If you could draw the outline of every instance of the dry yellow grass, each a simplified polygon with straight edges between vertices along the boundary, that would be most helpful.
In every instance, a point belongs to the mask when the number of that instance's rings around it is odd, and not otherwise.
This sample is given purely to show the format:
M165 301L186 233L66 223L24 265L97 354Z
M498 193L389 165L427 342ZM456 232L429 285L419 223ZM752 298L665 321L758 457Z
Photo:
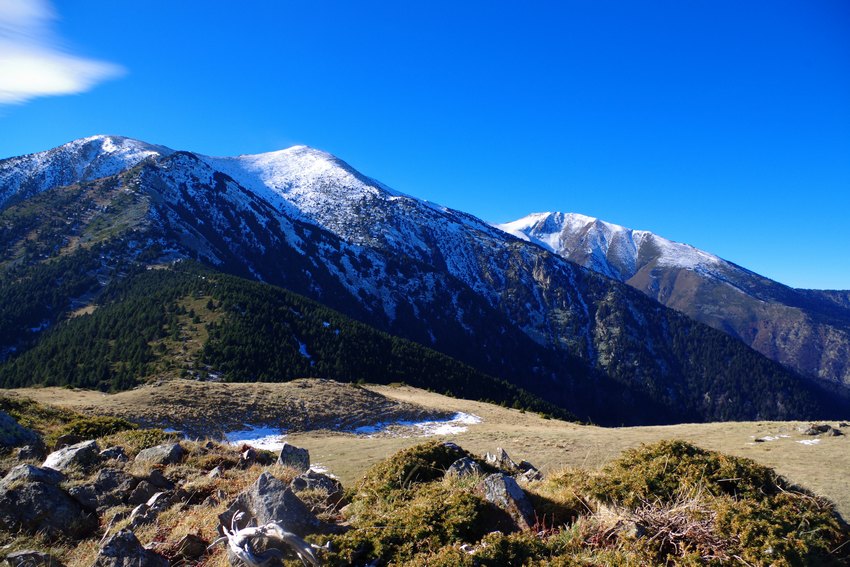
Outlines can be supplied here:
M470 426L466 432L444 437L479 455L502 446L515 460L526 459L547 472L566 466L597 468L616 458L626 449L664 439L680 439L692 442L704 448L752 459L776 470L790 480L832 500L844 518L850 518L850 484L846 478L850 466L850 442L847 435L835 437L820 436L817 445L804 445L797 441L814 439L798 433L798 428L809 422L733 422L618 428L586 426L541 418L537 415L483 403L456 399L408 387L370 386L371 390L393 399L451 411L461 411L482 417L482 423ZM306 432L289 436L289 442L309 448L312 458L339 476L346 487L358 479L369 466L398 450L421 441L415 438L366 438L335 434ZM757 444L754 439L780 435L789 436ZM850 428L843 429L850 435Z

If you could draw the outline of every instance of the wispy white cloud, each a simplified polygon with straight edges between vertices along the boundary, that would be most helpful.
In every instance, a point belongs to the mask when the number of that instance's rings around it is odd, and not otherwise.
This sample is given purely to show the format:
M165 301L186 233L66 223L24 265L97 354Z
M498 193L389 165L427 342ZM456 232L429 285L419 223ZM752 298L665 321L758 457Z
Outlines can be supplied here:
M76 56L63 48L50 27L57 16L48 0L0 0L0 104L20 104L37 97L75 94L87 91L100 82L123 75L126 70L119 65Z

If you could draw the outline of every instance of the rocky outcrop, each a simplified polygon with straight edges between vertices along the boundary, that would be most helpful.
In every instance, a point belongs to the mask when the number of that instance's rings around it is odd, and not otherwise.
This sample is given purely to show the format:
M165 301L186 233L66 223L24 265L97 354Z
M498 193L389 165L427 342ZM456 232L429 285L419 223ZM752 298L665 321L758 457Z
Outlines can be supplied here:
M86 511L83 506L57 485L64 478L55 470L39 468L28 465L20 465L12 470L0 483L0 525L7 531L14 532L20 530L29 533L42 533L52 540L61 537L79 538L86 536L98 526L97 518Z
M134 534L128 530L122 530L113 536L102 546L92 567L169 567L169 562L165 557L144 548Z

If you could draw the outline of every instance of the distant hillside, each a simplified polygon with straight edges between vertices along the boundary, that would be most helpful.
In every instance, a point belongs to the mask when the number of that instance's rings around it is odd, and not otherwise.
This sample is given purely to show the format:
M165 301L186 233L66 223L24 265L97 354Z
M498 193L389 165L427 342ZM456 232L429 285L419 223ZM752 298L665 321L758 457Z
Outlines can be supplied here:
M754 349L800 373L846 389L850 386L850 291L826 291L793 289L689 245L671 241L650 232L631 229L574 213L536 213L500 227L512 234L537 244L571 261L628 284L663 304L739 339Z
M190 262L163 269L141 270L104 288L91 313L77 315L45 332L31 349L0 366L0 386L8 388L34 385L83 387L114 391L130 388L150 379L180 376L209 380L275 382L310 376L349 382L366 381L383 384L401 382L471 399L482 399L570 418L567 412L502 380L498 380L432 350L375 330L286 290L217 273Z

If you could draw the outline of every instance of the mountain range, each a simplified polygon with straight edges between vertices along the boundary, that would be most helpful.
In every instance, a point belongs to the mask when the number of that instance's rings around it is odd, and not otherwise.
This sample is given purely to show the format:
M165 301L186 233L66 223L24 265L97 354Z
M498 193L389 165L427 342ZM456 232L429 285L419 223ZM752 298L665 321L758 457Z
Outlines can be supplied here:
M846 387L850 385L850 292L794 289L691 246L671 241L647 231L634 230L579 214L538 213L498 226L510 233L541 246L571 261L629 285L661 303L737 338L754 349L802 374Z
M734 336L708 326L626 284L629 263L587 263L548 243L564 229L526 233L519 224L499 228L467 214L402 194L362 174L330 154L302 146L264 154L221 158L174 150L118 136L94 136L43 152L0 161L0 346L7 362L0 367L0 385L4 369L17 365L14 377L27 376L26 361L62 356L61 349L44 347L80 320L94 317L102 306L131 301L133 294L113 292L154 269L172 271L194 261L211 271L290 290L378 330L421 344L493 378L491 391L501 379L587 420L609 424L654 423L740 419L799 419L840 415L850 407L838 380L813 379L759 354ZM137 374L116 382L117 355L104 348L97 366L105 374L98 383L128 388L157 366L141 359ZM244 311L244 305L230 303L224 320L206 322L208 329L196 337L202 348ZM228 380L257 380L256 369L212 357L204 359L212 374L220 373L215 364L227 366ZM798 293L823 307L823 318L847 308L847 294ZM323 350L285 333L274 336L310 353ZM337 367L328 377L353 380L370 378ZM148 353L158 334L135 349ZM256 335L270 324L257 319ZM25 356L42 344L39 357ZM263 379L287 379L283 372ZM637 253L634 268L645 258Z

